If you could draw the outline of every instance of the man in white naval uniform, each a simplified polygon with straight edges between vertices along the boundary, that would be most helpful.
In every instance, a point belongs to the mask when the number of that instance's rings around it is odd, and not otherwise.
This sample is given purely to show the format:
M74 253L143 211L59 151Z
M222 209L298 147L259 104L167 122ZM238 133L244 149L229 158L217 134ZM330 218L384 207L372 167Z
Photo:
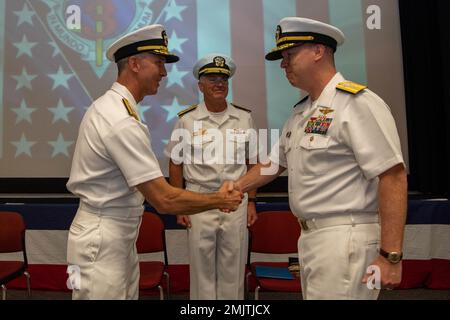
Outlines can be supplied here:
M248 146L251 133L249 129L254 129L253 121L249 110L227 102L228 82L235 72L235 62L229 57L219 53L211 53L200 59L193 68L194 77L199 80L198 85L204 97L204 101L179 113L179 118L174 128L174 134L165 151L166 155L171 158L169 165L170 183L174 186L197 192L214 192L227 180L236 180L247 172ZM188 238L190 269L190 296L191 300L204 299L243 299L245 270L248 242L248 233L247 226L252 224L256 219L255 196L257 190L252 190L244 199L237 211L230 216L218 210L208 210L194 216L177 216L178 223L188 228ZM184 158L192 161L177 161L178 154L173 147L178 143L177 132L185 129L187 137L192 137L191 144L186 145ZM196 159L196 151L200 155Z
M107 92L90 106L81 123L67 188L80 198L80 205L69 231L67 255L69 268L72 272L69 281L74 284L73 299L138 299L139 272L138 257L135 244L143 211L144 197L159 213L190 214L216 208L221 208L228 211L237 209L243 195L239 192L231 192L232 183L226 183L218 192L207 195L190 192L175 188L168 184L162 174L156 158L152 150L150 136L147 126L140 121L137 104L147 95L156 94L161 79L167 75L164 63L178 62L178 57L168 51L166 34L162 25L150 25L125 35L112 44L107 51L107 57L118 64L118 79Z
M372 275L367 269L371 264L381 276L381 287L391 289L400 283L403 234L406 214L407 185L406 176L397 130L390 110L383 100L364 86L346 80L335 70L334 55L336 47L344 42L344 34L333 26L314 20L296 17L290 17L280 20L276 33L277 47L266 55L267 60L282 59L281 66L285 70L287 78L292 85L310 94L294 106L293 112L284 127L278 145L272 149L269 166L257 165L235 184L244 192L269 182L287 169L290 207L299 220L302 230L298 245L302 292L304 299L377 299L379 291L368 288L376 285L377 272ZM365 285L370 276L370 286Z

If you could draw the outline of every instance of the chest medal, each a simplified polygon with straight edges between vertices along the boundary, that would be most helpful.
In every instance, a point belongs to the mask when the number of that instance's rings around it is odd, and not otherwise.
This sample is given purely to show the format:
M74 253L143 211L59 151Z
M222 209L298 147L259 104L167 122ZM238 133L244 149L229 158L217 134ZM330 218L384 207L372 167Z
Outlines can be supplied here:
M327 118L327 114L334 112L334 110L330 108L326 107L322 107L318 110L322 113L319 116L315 117L311 117L308 122L305 129L305 133L309 133L316 134L326 135L327 132L333 120L333 118Z

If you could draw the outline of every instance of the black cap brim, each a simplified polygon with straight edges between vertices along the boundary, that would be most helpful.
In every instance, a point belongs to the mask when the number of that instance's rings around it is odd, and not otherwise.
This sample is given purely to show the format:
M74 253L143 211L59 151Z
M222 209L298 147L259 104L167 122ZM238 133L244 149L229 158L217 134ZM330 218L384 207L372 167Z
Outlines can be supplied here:
M165 58L165 63L174 63L178 61L179 61L180 58L174 54L170 54L172 53L168 54L158 54L164 56Z
M283 58L282 55L282 51L294 47L303 43L305 42L299 42L297 43L291 43L283 44L282 46L274 48L270 52L265 55L265 59L271 61L273 61L278 60Z
M265 57L266 60L273 61L277 60L282 59L282 53L281 55L282 50L275 50L277 51L272 51L266 54Z

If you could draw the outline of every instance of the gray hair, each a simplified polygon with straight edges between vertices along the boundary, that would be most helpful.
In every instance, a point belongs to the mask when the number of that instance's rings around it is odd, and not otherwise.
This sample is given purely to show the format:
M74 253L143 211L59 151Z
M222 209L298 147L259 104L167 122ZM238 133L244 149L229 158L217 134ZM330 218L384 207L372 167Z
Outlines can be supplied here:
M128 62L128 57L126 57L118 61L117 62L118 74L120 75L125 68Z

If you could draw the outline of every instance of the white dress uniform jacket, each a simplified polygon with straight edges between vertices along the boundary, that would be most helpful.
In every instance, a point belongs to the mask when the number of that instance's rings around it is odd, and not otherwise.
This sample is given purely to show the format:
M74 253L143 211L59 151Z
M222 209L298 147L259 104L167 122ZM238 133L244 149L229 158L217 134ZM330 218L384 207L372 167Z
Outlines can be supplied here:
M377 195L378 181L377 176L399 163L403 163L400 142L394 120L387 105L375 94L366 88L355 95L335 88L338 84L346 81L338 72L327 85L317 100L312 103L310 96L297 105L284 127L279 142L279 148L274 148L270 160L288 169L289 179L289 196L291 209L299 218L308 219L342 213L378 212Z
M68 263L81 271L73 277L79 277L79 287L73 290L73 299L137 299L139 275L138 262L135 245L142 213L144 196L134 187L139 184L162 176L158 162L152 150L150 136L147 126L140 122L136 102L127 88L116 82L103 96L94 101L82 120L77 141L67 188L80 199L80 206L69 231L68 248Z
M296 105L293 112L284 127L278 145L272 150L270 158L275 163L288 169L290 207L302 224L302 232L299 241L299 255L301 268L302 290L304 299L375 299L379 294L374 290L368 290L361 280L369 264L376 258L380 235L380 229L378 221L378 176L392 167L403 162L400 143L394 120L387 105L376 94L356 84L346 81L338 72L326 86L317 100L312 102L309 96Z
M245 160L248 153L251 134L246 129L255 129L250 113L234 106L229 103L224 113L218 116L210 113L203 102L181 116L175 126L172 137L175 141L170 141L165 151L166 156L171 157L172 152L183 155L183 174L188 190L206 193L215 191L227 180L236 180L247 172ZM190 217L192 227L188 230L190 265L190 299L244 299L244 277L247 249L247 197L245 197L237 211L230 214L223 213L219 210L209 210ZM182 135L177 133L176 129L185 130L184 141L180 143L176 137ZM222 149L222 154L210 151ZM229 147L228 161L226 147ZM185 146L184 152L179 148ZM212 158L207 155L212 154Z

